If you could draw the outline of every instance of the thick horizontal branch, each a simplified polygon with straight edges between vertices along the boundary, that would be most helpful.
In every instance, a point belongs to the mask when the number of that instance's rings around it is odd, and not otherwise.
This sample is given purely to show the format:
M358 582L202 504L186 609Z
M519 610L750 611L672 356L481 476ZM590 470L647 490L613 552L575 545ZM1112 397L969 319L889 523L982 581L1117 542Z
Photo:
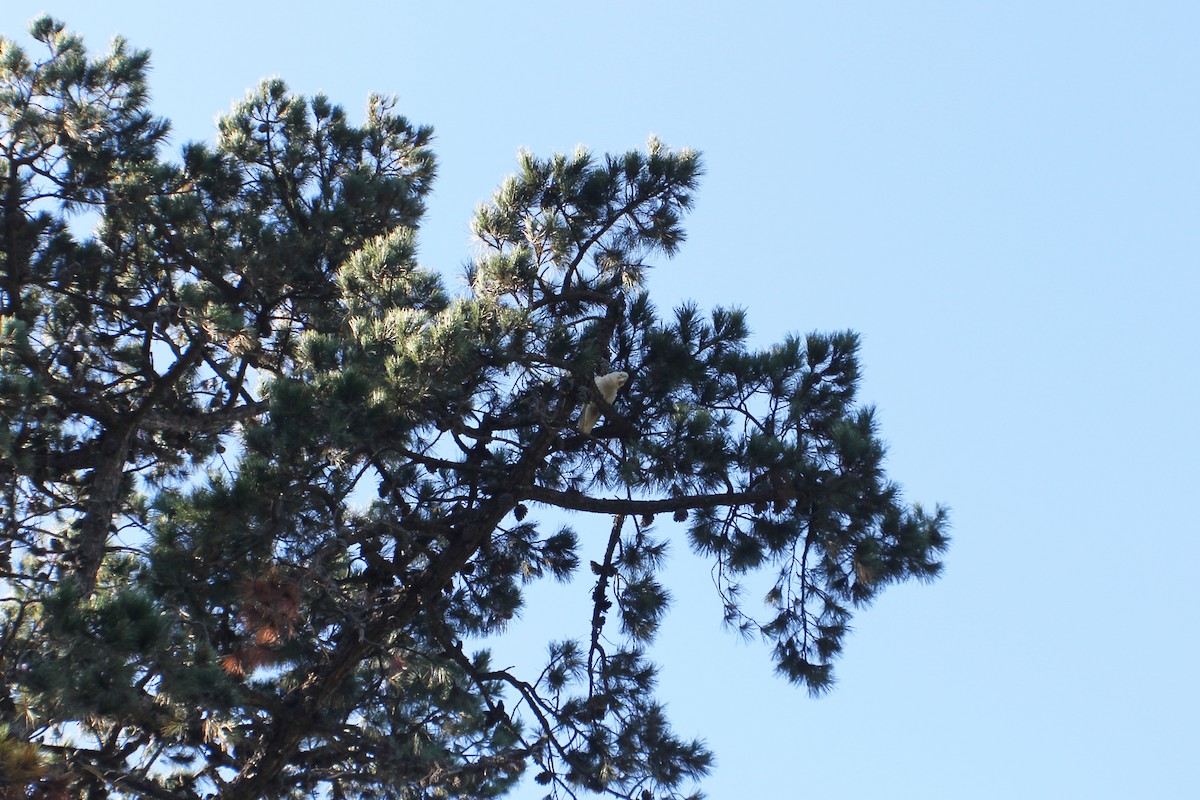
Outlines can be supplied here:
M574 289L553 294L549 294L531 304L529 308L531 311L559 303L574 302L591 302L602 304L613 302L614 296L611 291L606 292L592 289Z
M258 401L228 409L194 414L173 414L155 410L146 411L142 421L143 428L185 433L212 433L221 432L233 424L253 418L265 412L268 405L265 401Z
M594 498L578 492L556 490L538 486L527 486L517 490L519 495L528 500L569 510L605 514L653 514L696 509L749 505L781 499L780 491L766 487L752 491L699 495L688 495L668 498L650 499Z

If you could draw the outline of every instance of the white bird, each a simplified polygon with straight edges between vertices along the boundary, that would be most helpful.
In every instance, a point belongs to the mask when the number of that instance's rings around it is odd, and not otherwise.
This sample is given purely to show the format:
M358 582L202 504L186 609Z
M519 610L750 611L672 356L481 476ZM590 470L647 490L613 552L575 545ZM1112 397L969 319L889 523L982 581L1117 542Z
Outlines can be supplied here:
M618 391L627 381L630 375L622 370L595 377L595 384L605 402L611 405L615 400ZM580 415L579 428L586 435L590 435L590 432L601 416L601 409L598 404L590 402L585 404Z

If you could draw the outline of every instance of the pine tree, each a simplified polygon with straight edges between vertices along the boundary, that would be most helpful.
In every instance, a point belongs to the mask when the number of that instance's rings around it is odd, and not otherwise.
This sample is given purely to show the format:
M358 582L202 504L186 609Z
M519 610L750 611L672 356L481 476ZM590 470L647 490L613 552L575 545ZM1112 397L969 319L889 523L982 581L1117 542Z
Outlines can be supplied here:
M0 515L0 791L5 797L274 798L288 797L479 798L503 796L525 772L551 796L684 797L712 763L704 744L676 736L653 694L655 667L646 653L669 603L660 573L668 540L682 536L713 563L729 625L769 641L779 673L817 694L827 689L852 613L892 582L936 577L947 541L945 512L906 504L886 474L872 410L856 403L858 338L851 332L790 337L767 350L751 349L743 310L657 309L644 290L645 273L684 244L683 220L702 172L698 154L657 143L617 156L520 154L518 167L473 220L479 247L458 295L415 259L416 234L435 171L431 129L409 123L385 97L371 97L361 126L323 96L296 96L279 80L265 81L221 120L215 145L187 144L176 161L162 155L167 123L147 111L147 55L118 40L98 58L58 22L44 17L31 26L41 60L0 39L0 413ZM530 583L578 577L592 587L593 611L574 641L551 642L541 674L519 675L491 663L484 643L505 630ZM554 522L557 508L583 513L601 546ZM600 396L593 378L615 370L630 376L612 403ZM584 403L600 407L601 422L585 436L577 422ZM763 604L742 597L744 578L771 586Z

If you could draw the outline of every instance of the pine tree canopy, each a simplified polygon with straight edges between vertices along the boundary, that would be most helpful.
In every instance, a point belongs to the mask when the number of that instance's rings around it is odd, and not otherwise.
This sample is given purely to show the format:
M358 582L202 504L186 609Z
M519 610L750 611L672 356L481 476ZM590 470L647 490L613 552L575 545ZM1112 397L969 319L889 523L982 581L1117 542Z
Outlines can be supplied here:
M325 97L296 96L279 80L265 81L220 120L215 141L164 154L168 124L147 110L147 55L118 40L98 58L56 20L39 19L28 47L0 39L0 515L0 797L481 798L505 796L524 775L555 797L677 798L693 795L712 758L703 743L677 737L653 691L656 669L647 652L669 604L661 573L669 540L710 559L729 626L767 641L779 673L815 693L827 689L853 613L891 582L936 577L947 541L945 511L907 504L886 472L872 409L856 402L858 337L850 332L791 337L764 350L752 349L743 310L658 309L644 290L646 273L678 252L702 167L698 154L658 143L620 155L520 155L516 171L475 214L476 247L462 288L416 261L417 233L435 172L431 129L410 123L386 97L371 97L361 126ZM593 603L574 640L553 642L529 675L490 662L487 646L521 611L524 593L538 581L579 579ZM611 403L598 392L595 377L619 371L629 376ZM589 436L579 430L580 408L593 402L602 415Z

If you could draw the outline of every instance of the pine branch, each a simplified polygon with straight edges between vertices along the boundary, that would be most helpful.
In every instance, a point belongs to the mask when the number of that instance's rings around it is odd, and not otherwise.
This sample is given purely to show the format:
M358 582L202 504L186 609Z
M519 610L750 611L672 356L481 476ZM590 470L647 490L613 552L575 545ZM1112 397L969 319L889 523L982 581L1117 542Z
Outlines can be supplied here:
M230 426L258 416L265 412L270 404L265 401L259 401L225 409L194 414L169 413L157 410L150 410L145 413L142 420L142 428L149 430L156 430L180 433L215 433L227 430Z
M593 564L593 571L598 575L592 595L593 609L591 624L591 638L588 659L589 698L596 694L595 679L597 670L596 665L597 660L606 657L600 641L606 619L606 612L611 604L607 597L608 580L616 573L614 559L620 540L623 526L626 518L626 514L616 514L613 518L613 522L603 562L599 564Z
M105 429L97 441L97 459L90 478L90 490L84 506L84 513L77 526L73 550L67 558L87 595L95 589L98 572L102 564L110 527L115 516L122 491L122 483L129 454L142 420L200 359L208 345L208 338L200 334L167 372L155 381L136 410L121 420L117 426Z
M542 486L528 485L517 489L519 496L528 500L563 509L609 515L625 514L642 515L732 506L741 506L772 502L788 499L788 492L766 487L751 491L700 495L682 495L677 497L642 500L615 498L594 498L575 491L561 491Z

